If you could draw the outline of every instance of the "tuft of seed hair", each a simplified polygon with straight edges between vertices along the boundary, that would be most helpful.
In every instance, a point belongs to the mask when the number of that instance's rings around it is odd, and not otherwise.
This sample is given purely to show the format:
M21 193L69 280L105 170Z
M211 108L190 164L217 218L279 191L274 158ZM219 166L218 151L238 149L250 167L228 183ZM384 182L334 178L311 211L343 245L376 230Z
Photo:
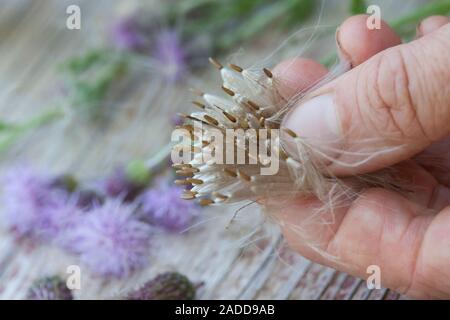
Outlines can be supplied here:
M215 204L254 201L282 196L315 196L332 207L355 195L363 188L377 186L398 188L392 181L390 172L379 172L374 175L363 175L340 179L326 173L324 164L311 156L314 146L291 130L280 126L282 118L293 102L287 101L278 92L279 84L271 71L267 67L257 70L253 68L247 69L234 64L226 66L215 59L210 58L210 62L219 72L222 79L221 89L226 93L225 97L192 90L200 97L194 103L200 110L184 116L186 123L180 127L186 129L193 140L189 142L189 148L194 153L190 162L174 164L180 179L174 183L188 187L182 198L189 200L197 199L200 205L207 206ZM206 139L212 129L221 131L225 138L227 129L243 129L246 135L232 140L235 156L238 150L245 152L246 163L242 164L215 163L202 161L204 152L225 152ZM270 166L260 155L274 153L278 157L279 169L275 175L261 175L261 169ZM262 137L249 134L247 129L267 129L267 138L258 141L259 155L255 158L249 150L249 142ZM194 129L196 124L202 124L201 133ZM279 134L274 141L270 138L276 130ZM184 145L176 145L177 150L182 150ZM286 149L286 140L292 145ZM284 144L279 141L283 136Z

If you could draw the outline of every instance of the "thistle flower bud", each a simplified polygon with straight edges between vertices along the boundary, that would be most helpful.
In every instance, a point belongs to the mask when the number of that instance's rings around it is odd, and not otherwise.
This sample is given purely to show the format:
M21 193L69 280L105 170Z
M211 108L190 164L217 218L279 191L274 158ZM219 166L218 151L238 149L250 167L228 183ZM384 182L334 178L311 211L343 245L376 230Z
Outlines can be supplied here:
M64 174L59 176L58 176L51 181L50 186L54 188L59 188L64 190L70 193L74 192L77 188L78 186L78 182L74 175L68 174Z
M191 300L195 299L196 293L196 286L185 276L176 272L167 272L159 275L146 283L139 289L128 294L127 299L130 300Z
M114 173L103 181L101 188L106 195L113 198L122 197L125 202L131 202L144 190L150 178L150 173L143 163L137 161L130 163L127 167L116 169Z
M77 198L77 203L76 203L79 208L86 209L90 209L96 205L100 205L104 202L104 198L99 194L96 192L92 190L83 190L79 192L78 191Z
M125 175L128 180L133 183L140 185L146 185L149 183L151 176L150 170L148 168L144 160L133 160L126 166L125 171Z
M27 293L27 300L73 300L73 296L71 290L67 286L64 280L57 276L47 277L36 280L29 289Z

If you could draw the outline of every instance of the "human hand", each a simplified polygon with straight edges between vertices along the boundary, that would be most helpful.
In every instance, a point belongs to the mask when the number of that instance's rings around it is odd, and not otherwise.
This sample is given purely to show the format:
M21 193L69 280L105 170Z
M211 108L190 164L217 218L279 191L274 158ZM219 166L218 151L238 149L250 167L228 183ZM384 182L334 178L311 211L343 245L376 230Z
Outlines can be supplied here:
M366 279L368 265L380 266L382 285L415 298L450 298L450 91L450 18L438 16L427 18L418 27L416 40L406 44L383 22L380 30L369 30L366 26L367 16L354 16L345 21L337 33L337 41L341 56L352 64L351 70L317 90L312 98L298 106L286 116L282 124L302 137L314 138L327 137L339 143L339 149L347 152L331 155L346 163L358 163L357 152L367 149L368 145L359 141L374 141L369 145L374 151L389 148L392 152L382 153L355 166L344 166L331 162L326 169L338 176L366 173L395 164L411 183L412 192L407 198L392 191L375 188L365 190L349 205L324 213L325 219L335 219L333 224L305 224L304 222L321 204L318 199L292 199L272 214L280 224L287 240L292 247L307 258ZM297 58L279 64L274 70L275 77L282 85L280 91L287 99L325 75L328 70L313 60ZM310 246L311 241L317 243L322 254ZM440 158L439 166L435 166L430 160ZM302 233L296 232L301 227Z

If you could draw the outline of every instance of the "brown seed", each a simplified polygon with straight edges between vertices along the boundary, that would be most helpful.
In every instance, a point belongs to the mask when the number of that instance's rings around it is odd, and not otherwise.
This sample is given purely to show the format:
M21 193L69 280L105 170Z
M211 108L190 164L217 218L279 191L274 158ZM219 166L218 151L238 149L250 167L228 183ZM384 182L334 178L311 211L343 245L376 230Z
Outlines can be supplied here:
M239 177L246 181L250 182L251 181L251 177L243 172L242 170L238 170Z
M203 118L209 123L216 126L219 125L219 122L214 118L208 115L204 115Z
M265 127L265 120L267 120L263 117L260 117L259 121L259 125L262 127Z
M200 171L199 169L191 166L192 167L184 167L182 170L186 172L196 173Z
M203 206L207 206L214 203L214 201L210 199L201 199L199 202L200 205Z
M250 128L248 121L245 119L240 119L239 123L242 128L245 129L245 130Z
M228 118L231 122L235 123L237 121L236 117L232 115L227 112L223 111L223 113L227 119Z
M189 177L193 177L194 175L194 173L186 170L177 170L176 173L179 176Z
M182 164L172 164L172 168L176 169L177 170L183 169L184 168L188 165L191 166L188 164L184 164L180 163Z
M221 70L223 68L222 64L215 59L211 57L210 56L209 61L210 63L219 70Z
M243 68L240 67L234 64L229 64L230 68L240 73L243 71Z
M223 86L222 87L222 88L228 95L233 96L235 95L234 91L233 91L230 89Z
M192 101L193 104L197 107L203 110L207 107L202 103L197 101Z
M263 71L268 78L273 78L273 74L272 73L269 69L265 68L263 68Z
M187 180L175 180L174 184L175 183L177 185L190 185L191 183Z
M297 138L297 134L295 132L288 128L283 127L282 130L285 132L293 138Z
M197 193L198 192L191 191L189 190L185 190L181 197L182 199L186 200L190 200L195 199L195 197Z
M213 196L221 200L222 201L224 201L228 199L229 197L225 195L221 194L217 192L213 192Z
M193 125L189 124L184 124L186 125L182 125L181 128L185 129L191 132L192 131L194 131L194 129Z
M194 185L199 185L203 184L203 180L194 178L189 178L185 180Z
M283 161L286 161L288 157L288 156L284 150L283 149L279 149L279 147L277 150L280 157Z
M189 167L184 167L180 168L179 172L180 171L182 171L186 173L196 173L200 171L198 168L194 168L191 166ZM178 172L177 173L178 175Z
M225 168L223 169L224 173L225 173L231 177L237 177L237 175L235 171L229 168Z
M256 111L258 111L260 108L257 104L250 100L248 100L247 103L250 107Z

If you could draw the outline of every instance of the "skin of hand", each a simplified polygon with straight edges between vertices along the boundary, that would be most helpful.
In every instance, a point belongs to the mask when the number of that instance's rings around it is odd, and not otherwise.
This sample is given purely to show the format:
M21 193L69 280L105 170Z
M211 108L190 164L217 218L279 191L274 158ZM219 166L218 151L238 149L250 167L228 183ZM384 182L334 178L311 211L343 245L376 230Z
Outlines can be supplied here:
M337 176L365 173L393 165L410 181L412 189L407 198L393 191L375 188L364 190L350 205L323 213L325 219L334 219L332 224L304 223L322 204L315 198L290 199L280 207L268 208L280 225L289 245L304 256L314 261L363 278L368 278L367 268L372 264L380 267L382 285L413 298L450 298L450 83L450 18L438 16L429 17L418 25L416 39L405 45L386 23L382 22L381 29L369 30L366 26L367 15L359 15L347 19L336 32L339 55L351 64L352 69L314 92L311 99L304 100L286 115L282 125L294 131L301 137L315 138L325 135L335 138L341 150L357 152L368 145L357 142L366 139L372 139L371 146L379 149L390 148L394 151L377 156L357 166L349 167L331 163L327 169ZM300 58L280 62L274 70L275 79L281 84L280 93L287 99L327 74L327 69L315 61ZM356 161L354 154L333 154L343 162ZM315 242L325 255L314 250L307 243ZM430 159L440 158L439 166L433 165Z

